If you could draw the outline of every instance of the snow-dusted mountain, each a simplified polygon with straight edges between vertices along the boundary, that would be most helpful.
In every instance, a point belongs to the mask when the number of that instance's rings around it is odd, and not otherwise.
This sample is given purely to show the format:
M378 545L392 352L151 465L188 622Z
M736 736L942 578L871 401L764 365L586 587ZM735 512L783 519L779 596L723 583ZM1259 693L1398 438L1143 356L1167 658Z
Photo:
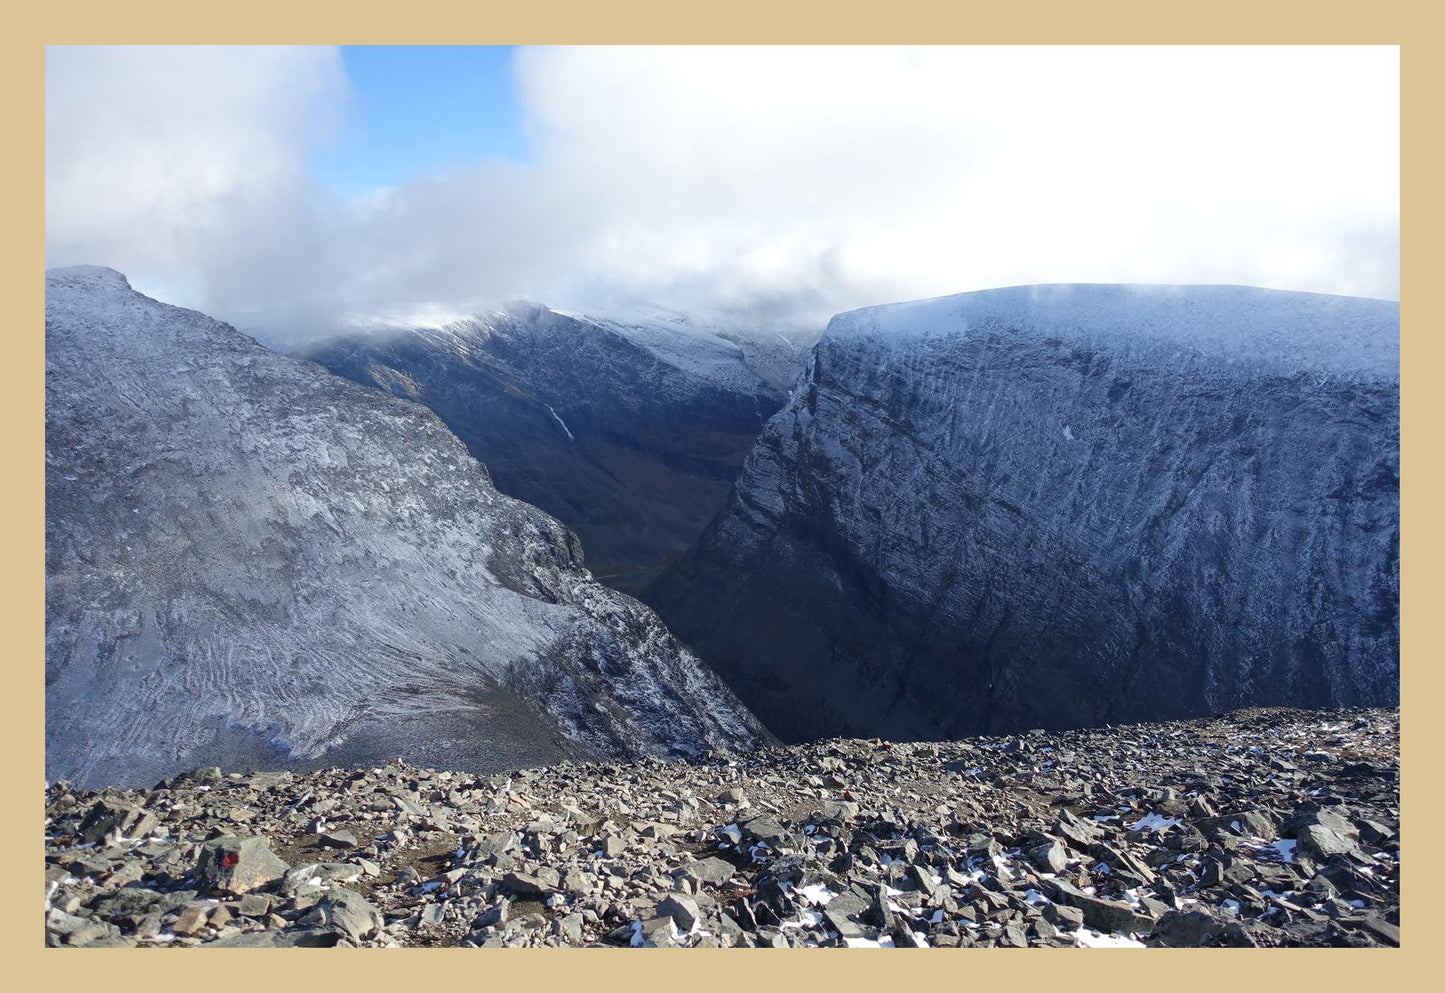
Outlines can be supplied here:
M580 320L598 324L649 350L664 362L748 393L754 389L753 380L760 378L775 391L786 396L800 371L808 352L821 335L821 329L781 325L760 326L723 314L696 309L685 312L653 304L637 303L626 306L594 308L584 313L561 311ZM739 367L748 370L740 376Z
M787 406L773 418L749 456L726 508L691 552L643 593L678 635L718 670L771 728L787 740L834 734L940 737L980 731L1178 717L1255 704L1328 705L1391 704L1398 702L1398 305L1390 302L1224 286L1054 285L996 290L844 313L830 322Z
M47 545L46 776L86 783L146 783L195 764L282 766L381 760L396 755L453 768L499 768L577 755L689 754L713 746L748 747L769 737L735 697L640 604L595 582L581 566L575 537L535 507L498 493L484 469L431 411L266 350L225 323L141 296L114 270L82 267L47 272Z
M635 592L692 544L723 505L745 455L770 416L780 408L816 334L757 329L713 316L686 315L656 307L634 307L590 316L553 310L536 304L514 304L472 317L429 325L353 330L289 350L359 383L375 386L429 406L488 467L500 490L541 507L578 532L591 570L613 586Z

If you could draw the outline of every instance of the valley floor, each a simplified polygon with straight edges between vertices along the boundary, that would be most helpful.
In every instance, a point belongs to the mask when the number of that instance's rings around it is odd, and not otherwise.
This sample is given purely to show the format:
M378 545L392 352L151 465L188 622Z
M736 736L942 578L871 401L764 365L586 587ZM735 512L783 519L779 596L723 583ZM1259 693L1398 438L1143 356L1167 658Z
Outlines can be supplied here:
M552 766L490 777L404 766L302 773L190 773L150 790L79 791L59 782L46 789L46 935L48 945L235 946L932 946L1351 946L1399 944L1398 712L1251 710L1206 720L931 743L829 741L683 763L643 762Z

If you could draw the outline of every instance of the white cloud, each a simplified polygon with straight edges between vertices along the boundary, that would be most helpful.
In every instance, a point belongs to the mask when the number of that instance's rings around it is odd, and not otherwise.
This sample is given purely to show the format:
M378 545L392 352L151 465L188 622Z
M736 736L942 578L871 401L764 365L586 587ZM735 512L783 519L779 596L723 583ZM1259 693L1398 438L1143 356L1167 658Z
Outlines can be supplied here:
M345 111L348 87L338 51L312 48L54 47L47 50L46 155L47 256L51 264L90 262L109 264L204 303L214 286L232 282L227 267L246 267L259 293L286 277L283 258L296 250L274 236L296 236L294 218L307 212L306 154L336 130Z
M61 50L48 58L47 163L50 259L137 267L201 305L228 312L282 306L393 308L421 300L452 305L521 295L573 305L613 295L809 319L861 304L1014 283L1076 280L1230 282L1381 296L1398 295L1398 57L1396 49L785 49L556 48L522 50L515 64L535 153L529 165L494 162L412 180L348 204L312 187L303 170L309 148L340 118L347 96L337 54L330 50Z

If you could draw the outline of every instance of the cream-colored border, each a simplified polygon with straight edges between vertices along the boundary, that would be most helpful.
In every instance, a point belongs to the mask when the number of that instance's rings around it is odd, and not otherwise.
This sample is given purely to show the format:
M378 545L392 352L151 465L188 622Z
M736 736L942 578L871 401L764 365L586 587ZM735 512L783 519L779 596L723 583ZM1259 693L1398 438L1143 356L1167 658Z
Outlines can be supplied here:
M447 950L315 952L101 950L65 952L42 948L43 604L43 48L44 44L175 43L1168 43L1401 44L1402 50L1403 177L1402 614L1405 835L1425 845L1441 820L1439 612L1442 546L1439 427L1445 391L1430 385L1441 372L1441 176L1440 95L1445 93L1439 3L1227 0L1195 5L1146 2L937 4L734 0L704 7L671 0L569 0L535 5L422 0L401 3L252 0L237 4L69 0L7 11L1 75L9 139L0 160L5 177L3 296L9 374L0 397L8 479L3 487L5 686L1 707L6 789L0 796L0 878L7 889L0 906L5 975L19 989L186 987L207 990L384 988L578 990L666 987L686 992L787 986L794 989L1005 988L1209 989L1393 989L1426 984L1437 956L1434 865L1412 863L1405 873L1402 950L1063 952L988 950L898 952L508 951Z

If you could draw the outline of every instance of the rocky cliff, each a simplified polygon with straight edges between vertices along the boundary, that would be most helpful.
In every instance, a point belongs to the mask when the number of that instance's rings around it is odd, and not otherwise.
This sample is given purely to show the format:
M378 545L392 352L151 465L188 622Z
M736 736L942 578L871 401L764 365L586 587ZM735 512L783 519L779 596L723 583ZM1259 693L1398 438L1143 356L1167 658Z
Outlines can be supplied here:
M321 367L269 352L224 323L140 296L113 270L83 267L48 272L46 334L46 776L85 783L146 782L201 762L266 768L383 760L394 755L458 768L495 769L578 756L686 755L714 746L746 747L769 738L757 721L641 604L596 583L582 567L574 536L536 508L497 493L484 468L428 409L331 376Z
M1221 286L1169 287L1081 285L1010 288L846 313L831 321L788 405L772 419L747 460L726 508L690 553L643 594L679 636L718 670L773 730L789 741L842 733L909 738L1209 714L1244 705L1326 706L1395 703L1398 699L1398 305L1389 302Z

